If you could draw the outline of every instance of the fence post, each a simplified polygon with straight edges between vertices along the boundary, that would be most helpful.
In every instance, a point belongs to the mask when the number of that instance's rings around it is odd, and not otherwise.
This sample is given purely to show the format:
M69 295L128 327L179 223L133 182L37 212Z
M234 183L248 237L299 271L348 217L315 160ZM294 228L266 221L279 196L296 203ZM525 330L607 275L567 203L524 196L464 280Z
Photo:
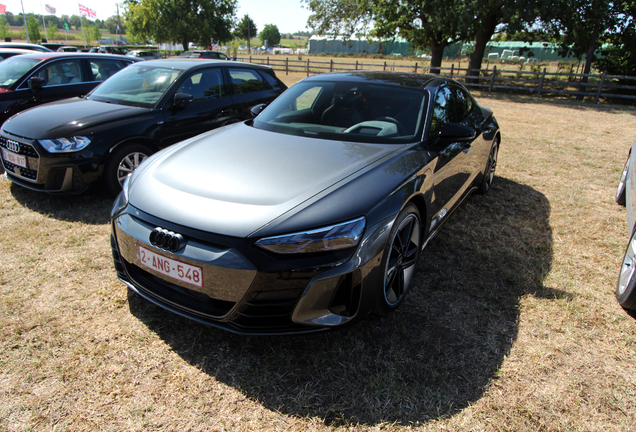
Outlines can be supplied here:
M269 67L269 56L267 56L267 64Z
M540 82L538 92L537 98L541 96L542 88L543 86L546 73L546 67L544 67Z
M331 59L330 62L330 72L333 72L333 59Z
M417 73L418 69L418 64L416 61L415 66L414 73Z
M600 83L596 97L595 104L598 104L600 96L601 96L603 85L604 87L604 82L606 78L607 72L608 71L604 71L601 79L601 83Z
M454 63L453 65L452 63L451 68L450 78L453 79L454 67Z
M358 60L356 60L355 69L356 70L358 70Z
M252 58L250 54L249 59L249 63L252 63Z
M289 60L287 56L286 58L285 65L286 74L287 76L289 72L288 63Z
M386 71L387 63L388 62L384 61L384 69L382 70Z
M493 67L493 70L491 78L490 86L489 90L489 94L491 94L493 89L495 79L496 71L497 69L495 64Z
M307 72L306 70L307 74L307 78L309 76L309 72L310 62L309 58L307 58Z

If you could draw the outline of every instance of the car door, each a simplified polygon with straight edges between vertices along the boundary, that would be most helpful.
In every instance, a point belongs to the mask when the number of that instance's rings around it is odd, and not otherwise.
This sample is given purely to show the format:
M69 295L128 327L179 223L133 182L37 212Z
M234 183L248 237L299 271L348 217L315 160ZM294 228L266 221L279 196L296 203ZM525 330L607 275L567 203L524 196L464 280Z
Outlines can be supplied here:
M229 118L228 111L232 109L233 99L228 91L222 67L211 67L206 69L198 69L188 75L178 88L174 91L164 109L164 123L161 128L162 145L166 146L226 124ZM173 96L178 93L188 94L194 97L190 103L182 107L175 106Z
M440 134L446 124L461 124L466 114L467 102L460 88L450 84L444 84L438 90L434 98L431 122L429 129L429 142L426 149L437 157L434 175L435 217L440 220L451 210L468 188L473 175L474 167L473 159L474 159L472 142L462 141L452 141L441 139Z
M281 88L279 83L264 71L245 67L228 67L227 71L233 95L234 107L226 114L245 119L249 118L249 110L254 106L261 103L268 103L279 95L284 89Z
M18 88L18 92L23 92L24 96L20 98L18 104L14 107L14 111L17 112L45 103L83 95L89 92L94 86L91 79L86 72L81 59L73 58L66 58L46 63L41 66L32 73ZM32 91L29 88L29 79L32 77L39 77L44 79L44 84L38 91Z

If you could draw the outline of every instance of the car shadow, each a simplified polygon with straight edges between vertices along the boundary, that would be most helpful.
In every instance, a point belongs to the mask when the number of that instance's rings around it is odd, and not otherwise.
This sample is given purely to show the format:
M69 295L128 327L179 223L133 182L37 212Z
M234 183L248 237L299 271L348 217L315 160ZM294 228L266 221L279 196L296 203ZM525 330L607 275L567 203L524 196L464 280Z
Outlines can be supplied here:
M80 195L52 195L27 189L16 184L12 183L10 186L10 192L17 202L28 209L39 213L62 221L75 222L81 222L93 225L109 223L110 213L112 206L114 200L106 194L96 189L91 189Z
M497 380L497 373L517 337L521 297L530 295L548 299L568 297L569 293L543 286L551 266L553 251L549 201L544 195L528 186L498 177L490 193L484 196L470 196L420 255L417 272L409 295L398 311L384 318L370 318L342 330L302 336L262 337L239 336L192 322L153 305L130 292L129 305L131 311L186 361L217 380L236 389L268 409L290 416L316 419L327 425L338 426L354 424L377 425L385 422L403 425L415 425L453 415L480 398L491 383Z

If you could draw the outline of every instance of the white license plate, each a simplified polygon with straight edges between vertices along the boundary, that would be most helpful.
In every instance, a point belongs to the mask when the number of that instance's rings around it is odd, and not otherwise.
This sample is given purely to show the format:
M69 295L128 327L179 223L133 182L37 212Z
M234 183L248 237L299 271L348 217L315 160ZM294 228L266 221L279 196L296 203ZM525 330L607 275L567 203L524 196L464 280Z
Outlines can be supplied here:
M199 287L203 287L203 278L201 267L194 266L172 259L165 257L145 248L141 246L137 245L137 260L144 266L171 278Z
M27 167L26 161L26 157L9 151L5 149L2 149L3 152L3 156L6 161L18 166L25 168Z

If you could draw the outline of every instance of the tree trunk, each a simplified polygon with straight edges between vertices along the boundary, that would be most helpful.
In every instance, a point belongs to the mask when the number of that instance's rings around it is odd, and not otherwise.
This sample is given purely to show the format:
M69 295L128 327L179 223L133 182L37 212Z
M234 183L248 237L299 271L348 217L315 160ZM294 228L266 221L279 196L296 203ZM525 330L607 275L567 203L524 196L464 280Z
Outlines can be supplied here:
M431 69L430 68L430 73L435 74L440 74L440 69L442 62L444 50L448 44L445 42L440 42L432 40L429 44L432 52L431 57L430 65Z
M188 51L189 49L189 41L186 39L184 39L181 41L184 51Z
M470 57L467 76L479 76L483 58L485 52L486 46L494 34L498 23L498 11L493 11L487 15L481 25L477 30L474 47ZM478 83L478 79L466 79L467 84L473 83Z
M600 19L594 24L593 33L591 36L590 42L586 58L583 74L586 75L590 73L592 61L594 60L594 52L596 49L597 41L600 29ZM584 93L586 90L586 85L588 81L588 76L583 76L581 80L581 84L578 91ZM577 100L583 100L585 95L581 94L576 97Z

